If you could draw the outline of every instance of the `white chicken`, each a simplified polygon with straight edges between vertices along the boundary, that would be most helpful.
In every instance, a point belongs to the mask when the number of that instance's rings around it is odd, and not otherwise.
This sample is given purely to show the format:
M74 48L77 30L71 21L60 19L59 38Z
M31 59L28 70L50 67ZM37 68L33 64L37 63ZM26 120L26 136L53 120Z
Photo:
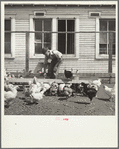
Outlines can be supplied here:
M92 82L95 86L96 84L98 88L100 87L102 83L101 84L101 79L97 79L99 80L95 80Z
M11 91L11 88L15 87L11 84L4 83L4 91Z
M59 96L60 94L61 96L64 92L64 89L65 85L66 84L63 83L59 84L58 89Z
M34 93L32 92L37 93L38 93L42 90L42 86L38 86L37 84L31 84L29 89L30 93Z
M62 83L60 84L59 84L58 88L59 92L62 92L65 85L66 84Z
M30 85L29 90L32 94L34 92L35 93L39 93L42 89L43 88L41 83L38 82L36 77L33 78L33 84L30 80L29 83L29 87Z
M43 92L38 93L34 93L34 91L30 96L32 100L32 102L34 102L38 100L41 100L43 97Z
M113 88L109 88L108 86L104 85L105 91L106 91L112 94L113 95L115 95L115 84Z
M10 91L6 91L8 92L4 91L4 97L5 105L8 106L9 106L9 103L14 99L17 97L17 90L19 87L18 86L14 86L11 84L10 86L9 84Z
M44 93L48 90L50 89L51 85L47 83L43 83L42 86L42 91L40 92Z
M115 84L111 91L112 96L115 96Z
M109 94L111 98L110 101L113 100L115 100L115 84L113 88L109 88L108 86L104 85L103 88L104 86L106 93L107 91L108 96Z
M109 86L104 85L105 91L110 92L111 94L112 88L107 87Z

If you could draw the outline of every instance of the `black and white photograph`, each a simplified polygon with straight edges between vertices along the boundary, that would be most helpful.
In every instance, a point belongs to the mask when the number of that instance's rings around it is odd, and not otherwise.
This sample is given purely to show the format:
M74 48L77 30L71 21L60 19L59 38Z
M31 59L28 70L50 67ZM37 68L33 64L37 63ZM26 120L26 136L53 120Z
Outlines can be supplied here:
M118 54L118 13L117 15L118 6L116 1L71 1L20 1L1 2L1 37L2 51L1 55L2 65L2 99L1 103L2 107L2 112L3 142L3 147L98 147L116 147L117 143L117 127L118 103L117 90L118 82L117 78ZM46 138L46 142L41 141L37 142L38 140L36 135L38 130L39 134L43 126L44 126L49 136L52 130L58 132L63 128L67 133L61 138L61 132L58 137L54 142L47 137ZM25 130L26 134L27 125L34 125L38 127L38 123L44 125L38 128L30 129L34 126L28 126L31 132L28 138L36 142L23 143L23 139L26 135L19 137ZM69 124L72 129L79 126L80 131L75 128L75 133L77 140L70 136L71 132L64 128L63 125L69 128ZM53 123L57 126L58 121L60 123L56 128L62 127L58 130L54 128ZM63 145L59 144L59 139L63 140L65 136L66 141L62 141ZM75 143L79 140L77 139L80 132L79 143ZM97 143L90 139L94 137ZM53 127L48 133L50 125ZM105 141L106 136L104 134L108 135L108 139ZM113 134L110 129L114 127ZM95 134L91 133L94 128ZM14 119L14 121L9 122L10 119ZM10 141L11 136L14 142ZM43 139L42 134L39 138ZM83 141L89 137L89 140ZM19 124L20 130L19 132L18 126ZM86 137L82 137L83 133ZM16 131L12 132L15 128ZM99 139L97 133L99 133ZM87 136L91 134L91 137Z

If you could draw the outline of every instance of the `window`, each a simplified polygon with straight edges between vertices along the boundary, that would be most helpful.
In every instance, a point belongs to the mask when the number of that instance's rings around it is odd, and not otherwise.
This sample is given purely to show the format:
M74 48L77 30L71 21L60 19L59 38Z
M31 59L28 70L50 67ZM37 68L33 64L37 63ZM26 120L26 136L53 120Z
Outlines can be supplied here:
M116 25L115 21L116 22L115 18L110 16L107 20L107 18L103 16L103 18L101 15L101 18L97 17L96 18L96 30L97 32L99 31L103 31L107 32L114 31L114 33L110 33L113 35L110 36L111 35L108 33L96 33L96 58L99 59L97 58L102 59L106 59L108 58L109 50L111 44L112 42L112 55L114 59L116 52L116 48L115 48L116 46L115 41L116 43L115 35L116 37L115 33L116 27L115 23ZM112 39L111 36L113 37Z
M100 56L102 54L108 54L109 48L109 44L111 43L110 39L111 41L110 34L108 33L100 33L99 42L99 52ZM113 19L107 19L109 20L105 19L100 19L100 31L115 31L115 20ZM112 54L115 55L115 33L112 33L112 37L113 35L112 40L113 38L112 43Z
M5 54L11 54L11 33L5 33ZM5 31L11 31L11 20L5 20Z
M67 33L68 31L71 32L73 31L74 32L74 27L75 27L74 20L70 20L66 19L68 20L64 19L66 20L61 19L63 20L58 20L58 32L65 32L63 33L58 33L58 49L61 53L66 54L74 54L74 33L68 33Z
M42 31L42 33L35 33L34 36L35 36L34 38L35 54L42 54L42 48L47 47L50 49L51 49L51 33L44 33L44 31L51 31L51 19L34 19L34 23L35 31Z
M64 54L64 58L69 58L74 59L79 57L79 34L73 33L66 33L69 32L78 32L79 30L79 13L75 14L68 14L63 12L63 15L58 15L53 12L51 13L53 14L46 14L45 16L41 16L37 17L35 15L31 14L30 17L30 31L41 31L44 33L30 33L30 40L29 44L30 52L30 58L44 58L44 56L41 52L41 50L43 47L47 47L50 49L55 49L63 53ZM56 33L49 33L49 31L54 32ZM63 33L60 33L61 32Z
M5 33L4 36L5 34L4 39L4 48L5 58L14 58L15 56L15 33ZM15 31L15 14L5 14L4 26L4 30L7 31Z

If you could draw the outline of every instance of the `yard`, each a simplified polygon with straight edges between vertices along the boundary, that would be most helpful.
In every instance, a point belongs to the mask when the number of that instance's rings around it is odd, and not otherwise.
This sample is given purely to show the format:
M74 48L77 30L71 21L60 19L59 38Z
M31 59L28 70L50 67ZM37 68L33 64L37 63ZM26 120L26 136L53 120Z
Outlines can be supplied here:
M81 96L77 95L76 97L72 97L66 100L66 98L65 97L51 96L43 96L45 97L36 103L33 103L29 102L29 99L25 99L22 91L19 91L18 94L17 98L13 101L9 108L5 108L5 115L78 115L76 116L85 115L115 115L115 103L116 102L107 100L94 98L93 99L92 103L90 103L90 101L88 97ZM113 87L113 84L107 84L108 87Z

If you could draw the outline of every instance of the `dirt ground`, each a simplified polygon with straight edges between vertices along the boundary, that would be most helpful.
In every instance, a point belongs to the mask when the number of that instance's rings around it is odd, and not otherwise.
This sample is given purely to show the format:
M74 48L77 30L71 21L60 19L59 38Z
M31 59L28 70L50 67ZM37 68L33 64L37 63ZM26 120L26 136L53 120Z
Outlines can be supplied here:
M91 103L88 97L80 96L72 97L66 100L66 98L65 97L49 96L44 96L43 99L42 99L36 103L33 103L29 102L29 99L25 99L24 96L23 92L18 92L18 95L16 99L12 101L11 106L10 104L9 108L5 108L5 115L78 115L76 116L83 115L115 115L115 103L116 102L112 101L101 99L100 100L95 97ZM108 84L109 87L113 87L113 85Z

